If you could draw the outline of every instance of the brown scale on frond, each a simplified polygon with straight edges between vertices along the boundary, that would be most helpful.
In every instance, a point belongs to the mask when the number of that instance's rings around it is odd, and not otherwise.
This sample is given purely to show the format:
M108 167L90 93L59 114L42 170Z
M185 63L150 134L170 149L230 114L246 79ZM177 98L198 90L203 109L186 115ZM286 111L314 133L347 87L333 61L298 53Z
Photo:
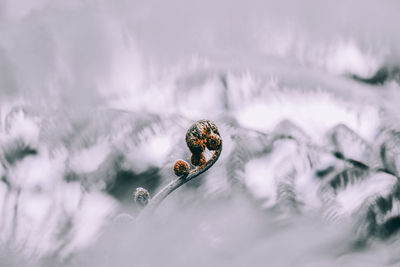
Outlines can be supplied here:
M206 146L205 145L203 138L196 137L192 135L189 135L189 137L187 133L186 138L186 142L188 145L190 151L195 154L200 154L200 153L204 152Z
M184 176L188 175L190 171L190 167L188 163L186 161L182 160L178 160L174 165L174 171L175 175L179 176Z
M207 120L202 120L193 124L188 130L186 134L186 142L189 149L192 153L191 159L191 163L195 166L204 166L207 162L203 153L206 147L209 150L214 151L218 149L221 145L221 138L218 130L215 124Z
M191 159L191 163L195 166L200 166L205 165L207 161L206 160L205 156L201 153L199 154L192 154Z
M211 134L207 137L206 141L206 145L207 149L212 150L217 150L221 144L221 139L218 135L212 134Z
M217 128L215 124L207 120L202 120L193 124L188 130L186 134L186 141L187 145L192 153L198 154L204 152L206 145L208 149L213 150L217 149L220 143L221 139Z

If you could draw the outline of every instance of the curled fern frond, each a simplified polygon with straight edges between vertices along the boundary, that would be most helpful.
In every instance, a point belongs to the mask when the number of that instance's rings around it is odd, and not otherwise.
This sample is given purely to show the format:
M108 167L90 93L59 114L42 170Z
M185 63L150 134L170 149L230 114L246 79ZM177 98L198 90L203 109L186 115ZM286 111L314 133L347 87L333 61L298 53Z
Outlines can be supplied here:
M146 208L147 211L155 208L171 193L178 188L206 171L213 166L221 154L222 150L222 139L215 124L207 120L201 120L193 124L188 130L185 138L187 146L192 153L191 161L193 165L198 167L193 170L189 170L189 166L184 160L178 160L174 166L174 172L179 177L171 182L152 198ZM206 148L214 152L211 158L207 162L205 159L204 152Z
M150 193L145 189L140 187L138 188L137 188L135 193L134 195L134 199L137 204L143 207L147 205L150 199Z
M174 165L174 171L175 175L179 177L188 175L190 171L190 167L188 163L186 161L182 160L178 160Z

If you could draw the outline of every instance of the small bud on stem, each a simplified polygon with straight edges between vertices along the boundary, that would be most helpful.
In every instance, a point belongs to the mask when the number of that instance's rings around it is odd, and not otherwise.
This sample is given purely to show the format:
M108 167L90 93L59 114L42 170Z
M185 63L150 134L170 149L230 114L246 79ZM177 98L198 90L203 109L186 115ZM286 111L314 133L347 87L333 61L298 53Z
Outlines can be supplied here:
M145 207L148 203L150 199L150 193L145 189L141 187L137 188L134 195L134 199L136 203L142 207Z
M186 161L182 160L178 160L174 165L174 169L175 175L179 177L188 175L190 171L190 167L188 163Z

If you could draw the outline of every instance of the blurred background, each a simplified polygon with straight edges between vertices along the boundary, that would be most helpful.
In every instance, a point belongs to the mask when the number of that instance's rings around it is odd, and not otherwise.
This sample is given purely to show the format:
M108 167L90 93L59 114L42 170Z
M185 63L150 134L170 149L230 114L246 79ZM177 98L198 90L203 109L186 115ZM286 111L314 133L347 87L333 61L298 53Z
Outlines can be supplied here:
M0 0L0 266L266 266L395 266L400 262L397 231L400 225L399 145L400 131L398 105L400 98L400 3L395 0L316 1L237 0L195 1L69 0ZM184 139L186 131L194 121L202 119L212 120L219 128L224 144L222 156L209 171L175 191L146 221L135 221L139 208L132 199L136 187L145 187L152 196L175 177L172 168L177 159L191 159Z

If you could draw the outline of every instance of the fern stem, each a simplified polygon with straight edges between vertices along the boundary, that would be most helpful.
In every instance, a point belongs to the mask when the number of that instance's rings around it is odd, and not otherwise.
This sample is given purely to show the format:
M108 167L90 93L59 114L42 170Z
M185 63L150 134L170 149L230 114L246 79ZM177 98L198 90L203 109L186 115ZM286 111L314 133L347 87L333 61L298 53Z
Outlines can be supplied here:
M206 164L195 169L191 171L188 175L179 177L172 181L153 197L145 209L148 210L153 210L158 207L161 202L170 194L181 186L192 180L212 167L218 159L221 154L222 150L222 140L219 148L215 151L212 157Z

